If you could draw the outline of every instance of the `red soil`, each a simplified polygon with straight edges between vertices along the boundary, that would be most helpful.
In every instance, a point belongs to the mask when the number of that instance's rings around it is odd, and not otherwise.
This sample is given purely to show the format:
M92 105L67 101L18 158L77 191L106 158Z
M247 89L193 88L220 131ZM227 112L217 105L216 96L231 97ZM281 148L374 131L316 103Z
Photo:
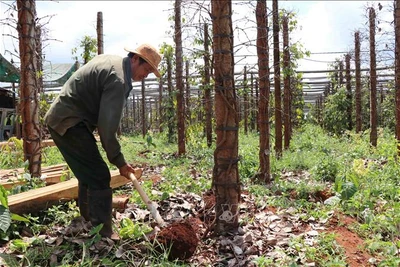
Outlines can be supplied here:
M194 253L197 247L199 241L195 231L189 221L180 221L172 224L164 228L160 231L156 237L157 241L166 249L171 248L169 256L169 260L173 260L177 259L182 260L189 259Z
M344 248L345 252L347 258L346 261L349 267L363 267L372 266L368 261L372 256L367 253L364 248L365 245L363 239L358 236L358 235L347 228L347 227L356 222L356 220L350 217L343 215L339 215L338 218L332 218L331 225L328 231L335 233L335 237L336 241L340 246Z

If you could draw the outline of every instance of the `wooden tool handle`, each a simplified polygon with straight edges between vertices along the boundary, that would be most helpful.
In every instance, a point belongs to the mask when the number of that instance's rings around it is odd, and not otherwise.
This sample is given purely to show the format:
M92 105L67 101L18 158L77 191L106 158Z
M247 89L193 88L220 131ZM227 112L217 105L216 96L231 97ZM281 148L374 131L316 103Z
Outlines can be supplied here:
M129 177L133 184L136 189L153 217L157 223L161 226L165 226L165 222L161 217L159 213L155 204L149 199L147 195L142 188L133 173L129 173Z

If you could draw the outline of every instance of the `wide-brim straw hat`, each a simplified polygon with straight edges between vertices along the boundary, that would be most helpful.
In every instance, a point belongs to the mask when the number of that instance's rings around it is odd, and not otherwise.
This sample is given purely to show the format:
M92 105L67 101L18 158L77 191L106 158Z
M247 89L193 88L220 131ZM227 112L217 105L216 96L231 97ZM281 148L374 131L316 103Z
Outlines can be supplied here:
M128 47L123 48L128 52L130 52L136 54L142 58L154 69L154 73L157 77L161 77L160 73L158 70L158 66L161 60L161 56L155 48L149 44L143 44L141 45L135 49L132 49Z

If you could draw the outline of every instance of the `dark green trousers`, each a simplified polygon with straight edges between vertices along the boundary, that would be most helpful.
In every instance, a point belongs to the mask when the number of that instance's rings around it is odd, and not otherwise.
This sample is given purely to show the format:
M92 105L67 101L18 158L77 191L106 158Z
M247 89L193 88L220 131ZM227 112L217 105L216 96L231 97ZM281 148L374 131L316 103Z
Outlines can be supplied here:
M49 131L55 143L72 171L81 185L87 185L89 190L102 190L110 188L110 182L111 178L109 169L107 165L100 154L99 150L94 137L85 124L82 122L68 129L66 133L62 136L49 127Z

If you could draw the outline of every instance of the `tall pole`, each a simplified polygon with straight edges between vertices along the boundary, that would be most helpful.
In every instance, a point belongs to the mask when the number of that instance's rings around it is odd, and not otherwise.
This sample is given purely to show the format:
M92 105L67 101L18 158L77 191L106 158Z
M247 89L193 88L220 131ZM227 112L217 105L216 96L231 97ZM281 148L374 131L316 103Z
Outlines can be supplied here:
M97 15L97 37L98 53L99 55L104 53L104 49L103 34L103 16L102 12L98 12Z
M278 0L273 0L273 42L274 74L274 85L275 107L275 150L277 158L281 157L282 153L282 119L281 88L280 84L281 80L280 75L280 60L279 37L279 17Z
M186 152L185 139L185 107L184 96L183 73L183 53L182 42L181 19L181 0L175 0L175 34L174 39L176 47L175 49L176 65L176 79L177 95L176 93L177 101L177 124L178 132L177 130L178 138L178 155L184 155Z
M400 155L400 0L396 0L395 3L394 15L395 29L395 81L396 103L396 130L397 148L397 152L398 158Z
M346 75L346 87L347 99L349 103L347 113L348 111L348 129L351 130L352 130L353 126L352 121L352 95L351 84L350 65L350 58L351 58L350 54L346 54L345 58L346 70L345 69Z
M369 10L370 30L370 91L370 129L371 127L370 136L370 144L375 147L377 146L377 82L376 59L375 36L375 31L376 23L375 25L376 14L374 8L371 7Z
M361 77L360 56L360 32L358 31L356 32L355 33L355 75L356 85L355 90L356 112L356 132L358 133L362 131L362 115L361 110L362 112L361 97Z
M268 28L268 21L266 0L258 0L256 8L257 32L257 51L258 63L259 85L258 118L259 138L260 147L259 152L260 171L259 180L268 184L271 182L270 167L270 141L269 108L270 86L269 75L270 77L269 64ZM256 93L258 86L256 81Z
M291 133L291 102L292 96L291 98L290 81L291 76L290 73L290 64L289 37L288 16L286 15L282 18L283 38L283 60L284 78L283 76L284 82L284 104L283 102L284 110L284 149L288 149L290 145Z
M37 75L38 69L38 61L37 57L42 55L37 55L36 42L36 8L35 1L31 0L17 0L18 16L18 21L17 28L19 36L19 49L21 64L20 70L21 74L20 87L20 109L22 120L22 129L24 156L29 163L29 171L32 177L41 177L41 134L39 122L39 101L38 97L39 93L38 88L40 87Z
M232 4L231 0L213 0L211 3L211 9L213 20L213 44L215 79L215 100L216 140L216 146L214 154L214 162L212 188L214 189L216 201L215 208L216 219L215 232L218 234L225 234L237 231L239 226L239 213L240 185L238 165L238 137L239 123L237 111L237 103L234 76L234 68L232 14Z

